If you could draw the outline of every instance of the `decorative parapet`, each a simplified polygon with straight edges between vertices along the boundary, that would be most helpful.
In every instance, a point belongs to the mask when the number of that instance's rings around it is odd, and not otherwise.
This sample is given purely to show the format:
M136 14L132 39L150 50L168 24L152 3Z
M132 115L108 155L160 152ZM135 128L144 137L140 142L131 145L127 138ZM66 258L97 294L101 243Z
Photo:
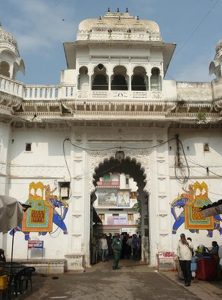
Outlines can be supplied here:
M16 81L4 76L0 75L0 92L1 92L14 96L21 98L23 98L24 94L24 85L20 82Z
M162 41L162 39L159 33L145 32L144 31L138 32L123 32L122 30L109 32L106 27L106 32L105 30L101 32L97 31L90 31L92 32L84 31L79 31L78 34L77 39L80 40L87 40L100 41L98 42L105 41L113 40L118 41L138 41L143 42L158 41Z
M57 123L63 120L68 121L115 121L119 120L130 121L141 121L145 122L162 121L168 122L172 121L188 123L199 123L200 121L198 117L200 113L204 113L204 123L214 123L221 120L220 113L222 110L222 86L221 82L206 83L195 83L179 82L164 80L162 91L122 91L110 90L106 91L96 90L81 91L77 90L75 85L25 85L17 81L1 76L0 77L0 114L10 116L17 116L25 121L42 123L42 120Z
M222 97L222 78L221 78L218 80L216 79L212 81L212 88L213 92L214 102L219 104L221 107Z
M91 90L85 91L81 91L77 90L75 85L24 85L24 84L14 80L12 80L3 76L0 76L0 91L7 94L21 98L24 100L40 101L69 100L74 100L83 99L88 101L93 100L98 100L96 101L107 99L111 100L120 99L126 99L135 101L143 99L149 100L162 99L163 97L163 91L99 91Z
M213 99L211 85L211 83L207 83L185 82L178 82L176 83L177 89L177 100L180 101L184 101L201 102L205 102L212 101Z

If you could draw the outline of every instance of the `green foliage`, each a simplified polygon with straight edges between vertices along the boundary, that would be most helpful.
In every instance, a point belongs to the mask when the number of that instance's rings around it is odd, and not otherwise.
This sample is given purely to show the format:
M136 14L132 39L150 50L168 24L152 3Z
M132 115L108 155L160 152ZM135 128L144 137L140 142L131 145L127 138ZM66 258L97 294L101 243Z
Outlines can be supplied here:
M203 122L207 121L206 120L206 113L204 112L200 112L202 111L198 112L197 116L197 120Z

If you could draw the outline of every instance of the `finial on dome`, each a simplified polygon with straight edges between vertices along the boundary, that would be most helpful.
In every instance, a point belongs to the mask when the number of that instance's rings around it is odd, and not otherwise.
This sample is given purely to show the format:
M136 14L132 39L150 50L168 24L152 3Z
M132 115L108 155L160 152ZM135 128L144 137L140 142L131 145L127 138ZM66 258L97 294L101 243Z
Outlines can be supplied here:
M217 53L221 48L222 50L222 40L219 40L217 43L215 49Z
M126 13L130 12L129 11L127 7L126 9Z
M110 9L109 6L107 11L110 12Z
M117 12L119 12L119 8L117 8Z

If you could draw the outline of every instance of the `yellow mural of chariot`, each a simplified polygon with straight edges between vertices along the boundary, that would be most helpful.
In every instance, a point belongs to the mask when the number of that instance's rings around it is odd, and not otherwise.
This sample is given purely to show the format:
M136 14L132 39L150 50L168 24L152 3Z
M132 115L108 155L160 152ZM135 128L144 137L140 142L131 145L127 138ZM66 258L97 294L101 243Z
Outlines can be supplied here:
M213 235L213 230L217 229L221 235L222 233L222 229L220 225L221 219L220 215L217 215L209 217L204 217L200 209L202 207L211 203L212 203L208 196L208 185L204 182L201 183L197 181L194 183L189 185L189 190L184 193L179 194L176 198L171 204L171 212L174 218L174 221L172 229L172 233L176 234L178 228L183 224L185 224L185 228L193 232L199 233L199 230L206 229L208 232L207 236L212 237ZM177 208L182 209L178 214L177 212Z
M51 232L53 227L53 209L54 211L52 204L46 199L45 194L45 185L41 182L32 182L29 186L29 197L27 203L32 206L31 207L24 215L22 223L22 231L25 232Z

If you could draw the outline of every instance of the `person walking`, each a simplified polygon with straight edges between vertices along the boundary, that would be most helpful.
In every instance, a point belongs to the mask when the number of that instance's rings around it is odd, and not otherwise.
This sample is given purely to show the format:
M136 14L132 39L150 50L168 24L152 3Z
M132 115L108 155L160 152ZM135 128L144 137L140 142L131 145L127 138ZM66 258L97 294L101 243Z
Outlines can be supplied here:
M134 235L133 233L131 246L132 250L132 257L134 261L136 259L137 245L137 237L135 233Z
M112 245L113 253L113 270L119 269L119 266L118 266L121 254L122 248L122 242L120 238L120 236L117 232L117 235L116 233L113 239Z
M108 257L111 257L112 255L112 244L113 238L111 233L109 233L107 237L108 249Z
M191 267L192 251L193 251L192 247L187 240L185 234L181 233L180 238L177 249L177 253L179 260L180 266L183 274L185 285L186 286L190 286L191 284L192 275L191 272Z
M128 253L128 258L129 260L132 256L132 236L129 236L128 241L127 239Z
M104 235L100 238L100 242L101 258L104 263L107 259L108 253L108 245L107 241L106 234L102 234Z

